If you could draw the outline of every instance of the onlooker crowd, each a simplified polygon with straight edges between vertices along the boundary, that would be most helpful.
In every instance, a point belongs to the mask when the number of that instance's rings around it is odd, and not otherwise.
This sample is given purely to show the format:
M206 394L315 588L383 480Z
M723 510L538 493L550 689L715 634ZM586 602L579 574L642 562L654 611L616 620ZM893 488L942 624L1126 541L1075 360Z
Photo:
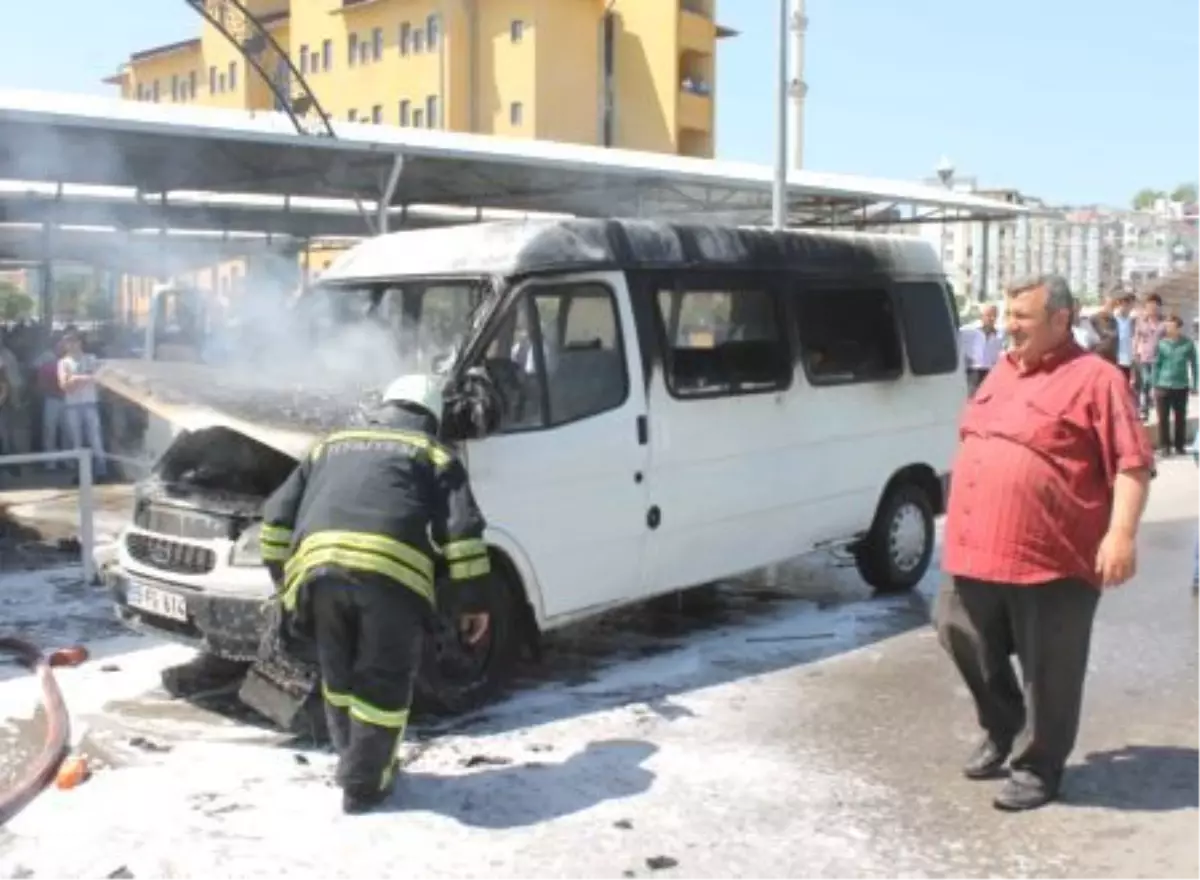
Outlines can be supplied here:
M1076 344L1114 364L1120 369L1133 396L1142 421L1148 422L1152 408L1156 411L1158 424L1158 451L1163 455L1181 454L1187 446L1187 414L1189 395L1198 388L1197 343L1185 334L1183 319L1177 315L1162 315L1162 298L1153 292L1140 301L1132 293L1108 298L1094 314L1084 315L1076 303L1071 322L1071 333ZM964 327L960 336L969 389L972 397L1006 347L1005 333L997 326L996 305L988 304L983 307L979 322Z
M97 362L94 348L75 327L49 333L38 323L19 322L0 330L0 454L8 455L86 447L92 450L95 479L103 479L107 473L103 444L98 395L94 378ZM0 469L0 480L29 471L27 467ZM57 469L59 463L47 463L46 468Z

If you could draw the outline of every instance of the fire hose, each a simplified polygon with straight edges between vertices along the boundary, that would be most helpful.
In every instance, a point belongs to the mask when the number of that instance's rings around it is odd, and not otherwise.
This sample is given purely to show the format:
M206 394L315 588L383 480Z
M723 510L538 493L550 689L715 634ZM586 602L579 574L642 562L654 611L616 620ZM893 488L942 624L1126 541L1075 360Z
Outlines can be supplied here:
M0 636L0 653L13 656L37 677L41 690L41 706L46 719L46 728L41 749L36 756L8 788L0 791L0 827L20 812L50 784L67 756L70 748L69 716L64 699L52 672L53 667L76 666L87 660L87 651L80 646L56 650L47 656L36 646L20 638Z

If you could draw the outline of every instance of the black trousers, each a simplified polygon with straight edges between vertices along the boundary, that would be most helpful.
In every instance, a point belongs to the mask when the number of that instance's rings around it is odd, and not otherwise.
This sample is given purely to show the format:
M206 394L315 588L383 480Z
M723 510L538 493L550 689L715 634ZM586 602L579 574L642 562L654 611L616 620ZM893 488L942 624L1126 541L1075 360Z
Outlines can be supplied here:
M1159 448L1165 451L1173 450L1178 453L1184 453L1187 443L1187 411L1189 390L1185 388L1159 388L1155 391L1158 422Z
M405 595L403 586L321 579L310 585L312 613L326 714L332 742L339 755L337 782L344 789L360 791L390 788L394 780L398 748L405 732L425 632L422 617L414 605L419 599Z
M947 650L974 699L980 728L1000 747L1015 747L1010 765L1014 769L1027 770L1056 785L1077 738L1092 627L1100 591L1082 580L1066 579L1039 585L1017 586L950 577L942 586L935 614L941 644ZM1018 659L1024 687L1019 684L1010 657L1014 653Z
M990 371L983 368L967 367L968 389L969 396L973 397L976 392Z

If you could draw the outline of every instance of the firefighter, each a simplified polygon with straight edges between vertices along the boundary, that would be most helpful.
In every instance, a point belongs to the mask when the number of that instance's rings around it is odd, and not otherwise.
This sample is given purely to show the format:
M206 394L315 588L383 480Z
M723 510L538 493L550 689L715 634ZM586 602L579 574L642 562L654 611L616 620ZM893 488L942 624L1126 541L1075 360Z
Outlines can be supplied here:
M489 555L482 539L485 522L473 498L463 463L435 439L442 410L441 389L431 377L404 376L391 384L365 426L336 431L315 445L265 505L261 541L263 558L280 589L283 612L290 631L314 639L330 738L338 753L337 782L343 790L343 810L348 813L363 813L386 800L393 788L425 632L434 624L436 572L444 565L461 612L458 624L465 641L473 645L486 634L489 624L485 601L490 573Z

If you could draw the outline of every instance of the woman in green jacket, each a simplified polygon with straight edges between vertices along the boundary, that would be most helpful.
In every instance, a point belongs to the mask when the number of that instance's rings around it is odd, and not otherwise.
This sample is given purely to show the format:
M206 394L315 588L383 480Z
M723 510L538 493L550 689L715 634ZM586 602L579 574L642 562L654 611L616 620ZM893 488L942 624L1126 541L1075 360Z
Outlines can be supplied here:
M1158 344L1152 371L1152 384L1155 390L1158 417L1159 447L1164 455L1185 453L1188 395L1196 390L1200 370L1195 343L1182 333L1183 319L1173 314L1166 320L1164 337Z

